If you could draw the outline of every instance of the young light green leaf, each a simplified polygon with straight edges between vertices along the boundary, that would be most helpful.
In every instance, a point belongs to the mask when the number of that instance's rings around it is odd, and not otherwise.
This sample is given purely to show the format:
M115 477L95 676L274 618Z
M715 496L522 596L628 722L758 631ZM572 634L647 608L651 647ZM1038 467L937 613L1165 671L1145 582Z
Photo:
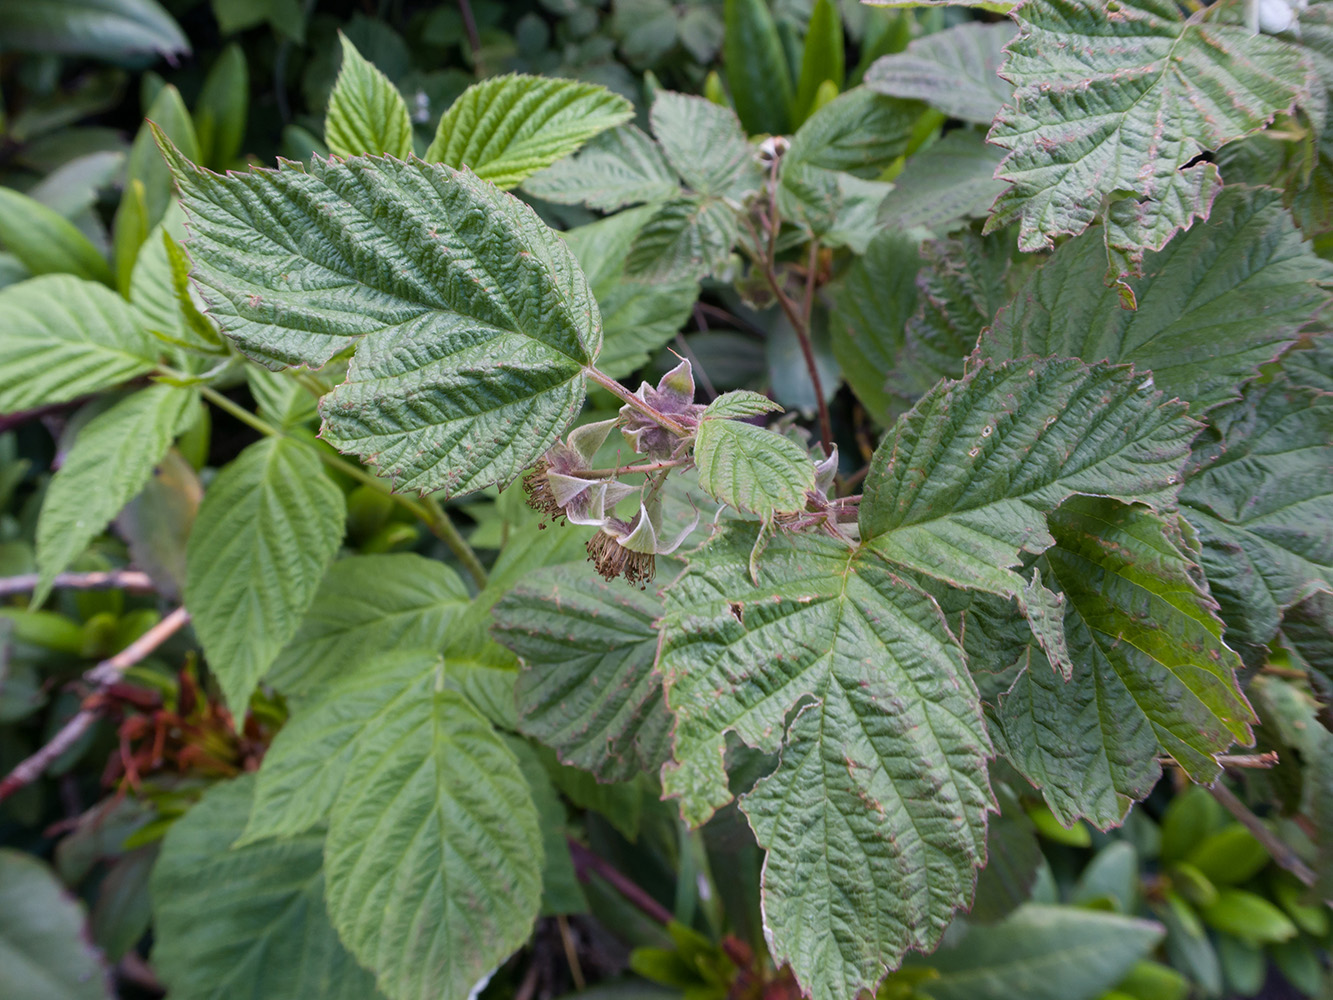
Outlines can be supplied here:
M1200 534L1200 560L1231 634L1252 645L1265 645L1275 636L1283 611L1319 590L1333 591L1333 536L1328 527L1333 521L1333 395L1293 385L1285 377L1267 384L1248 386L1241 400L1211 413L1211 426L1197 440L1180 499L1183 515Z
M865 84L870 89L889 96L924 101L955 118L989 126L1002 105L1012 100L1013 87L998 75L1004 48L1016 35L1014 26L1006 21L992 24L969 22L913 40L904 52L883 57L874 63L866 73Z
M583 403L585 366L592 363L602 340L599 317L587 283L564 242L521 203L471 175L439 164L361 157L345 161L313 160L308 171L291 165L222 177L200 170L167 148L191 215L191 255L211 312L244 352L272 367L298 364L319 365L363 337L345 383L323 398L324 439L371 461L402 490L465 492L514 478L548 448Z
M393 1000L414 1000L425 997L466 1000L475 986L527 939L540 903L543 856L536 809L517 761L488 723L458 693L444 689L427 698L403 699L371 720L358 740L331 815L325 850L329 914L343 941L363 964L375 970L379 987Z
M701 97L661 91L654 100L650 114L652 130L668 162L689 188L700 196L714 196L738 201L759 188L762 178L755 150L748 142L735 113Z
M159 352L128 303L104 286L67 275L47 275L0 289L0 358L0 413L10 413L41 405L63 402L118 385L153 369Z
M324 823L343 783L343 778L363 731L374 725L377 718L401 712L403 700L429 701L435 688L441 658L433 648L415 649L391 643L385 645L398 651L358 658L346 672L331 675L315 701L298 709L277 736L264 758L254 791L254 803L237 847L269 838L295 836Z
M361 55L351 41L340 33L342 65L330 96L325 123L325 142L333 154L346 157L368 154L385 154L405 160L412 150L412 124L405 101L393 83L378 69Z
M1065 244L1016 294L978 346L979 356L999 360L1035 354L1080 357L1086 361L1133 362L1140 370L1150 370L1157 387L1203 408L1235 396L1238 385L1290 343L1331 299L1320 285L1333 277L1333 266L1315 256L1280 203L1281 193L1272 189L1227 188L1217 199L1208 223L1197 225L1145 260L1145 277L1127 281L1138 303L1137 310L1124 310L1118 290L1101 282L1106 260L1100 237L1093 232Z
M326 913L322 826L285 839L237 846L235 842L252 807L256 778L248 775L214 785L168 832L150 881L155 913L153 963L174 996L186 1000L228 1000L241 996L263 997L267 1000L378 1000L372 975L360 967L339 941Z
M627 205L659 201L678 193L680 184L657 143L634 125L630 124L606 132L592 140L577 155L562 159L524 181L523 188L532 195L559 204L582 204L604 211L613 211Z
M27 853L12 849L0 849L0 992L9 1000L109 1000L115 995L103 955L88 940L87 918L82 908L44 863Z
M275 661L267 679L282 692L301 697L311 696L379 651L399 649L423 649L442 650L468 600L468 590L456 572L444 563L407 553L353 556L330 565L295 634Z
M313 599L325 569L335 555L344 531L345 506L341 492L325 475L321 464L310 447L286 438L269 438L252 445L219 473L206 492L188 543L185 601L211 669L220 682L225 702L237 719L242 718L254 688L293 634Z
M523 661L516 692L522 732L556 751L563 763L591 772L601 781L625 781L644 771L655 771L667 757L670 720L662 700L660 674L654 669L658 637L654 626L662 611L660 599L649 593L603 582L584 564L546 568L531 575L495 605L493 635Z
M976 130L958 128L909 159L903 172L894 179L894 188L880 205L880 220L892 229L903 230L922 227L942 236L965 226L969 220L986 217L997 196L1005 190L1005 183L994 179L1002 154Z
M39 605L47 595L56 575L68 566L143 487L177 435L198 417L198 395L196 390L157 385L129 395L82 426L46 493L37 526L37 563L41 581L32 599Z
M515 187L534 173L577 151L583 144L604 131L627 123L633 116L633 107L626 99L600 86L569 80L512 74L489 79L468 88L441 118L435 138L426 152L426 161L443 163L455 168L468 167L480 177L504 189Z
M783 407L772 399L760 393L748 390L735 390L718 395L706 408L703 415L704 419L742 419L782 411Z
M759 583L751 583L749 561L757 525L729 525L691 559L689 572L669 590L662 663L669 707L676 717L674 761L663 770L664 791L680 799L685 819L698 825L731 798L723 759L728 732L768 754L783 748L778 769L741 800L760 843L768 852L763 885L764 926L775 962L790 964L801 984L817 1000L841 1000L873 987L909 948L931 949L956 908L966 904L984 854L985 814L992 805L985 762L990 750L977 693L964 667L963 654L934 601L894 572L872 552L819 534L778 535L771 541L759 566Z
M1001 699L997 717L1003 730L1006 755L1043 793L1054 814L1066 825L1085 817L1102 829L1120 824L1131 803L1148 795L1160 776L1159 752L1169 755L1196 781L1207 784L1221 773L1215 757L1236 742L1249 743L1253 713L1237 685L1238 656L1223 643L1214 604L1196 578L1191 560L1182 552L1163 519L1142 508L1098 498L1073 498L1048 517L1056 544L1045 553L1042 566L1066 597L1065 627L1075 668L1067 683L1035 651L1011 691Z
M59 213L30 197L6 187L0 187L0 245L10 252L32 275L65 274L109 285L113 283L112 273L106 259L80 230Z
M806 494L816 486L814 464L800 444L773 431L736 420L717 417L700 421L695 441L694 459L699 471L700 486L711 496L736 508L758 514L767 521L776 513L802 511L807 503Z
M1025 251L1050 248L1056 235L1082 233L1098 216L1109 193L1121 198L1115 229L1103 233L1109 246L1127 254L1132 263L1146 249L1160 249L1174 232L1205 216L1221 185L1216 166L1204 161L1190 165L1200 154L1259 129L1306 94L1308 71L1300 49L1221 18L1190 16L1169 0L1120 0L1111 23L1104 0L1042 0L1026 5L1018 17L1021 35L1010 45L1002 73L1017 86L1012 103L998 115L990 139L1011 151L1000 171L1014 185L998 202L989 229L1020 219L1020 244Z
M1181 468L1198 425L1186 417L1184 405L1152 390L1132 367L1090 366L1068 359L1028 359L995 367L983 365L957 383L942 382L895 423L872 458L860 511L861 539L883 558L949 584L1016 599L1036 630L1048 621L1054 631L1037 637L1065 674L1070 665L1063 661L1054 596L1015 572L1023 553L1040 553L1055 542L1045 526L1046 514L1072 494L1081 493L1159 505L1172 503L1179 488Z

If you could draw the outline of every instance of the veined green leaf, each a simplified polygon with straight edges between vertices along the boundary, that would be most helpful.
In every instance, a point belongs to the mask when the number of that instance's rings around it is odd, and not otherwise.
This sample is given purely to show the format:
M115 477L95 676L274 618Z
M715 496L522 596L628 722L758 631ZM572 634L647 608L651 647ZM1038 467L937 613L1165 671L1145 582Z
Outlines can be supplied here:
M405 160L412 150L412 124L405 101L393 83L379 70L362 56L351 41L340 33L342 52L342 66L330 96L325 123L325 140L331 152L338 156L349 157L364 154L385 154Z
M1227 188L1217 199L1208 223L1196 225L1144 260L1145 276L1127 281L1139 305L1136 310L1123 309L1118 290L1101 282L1106 260L1100 237L1093 232L1065 244L1016 294L978 346L980 356L999 360L1035 354L1080 357L1086 361L1130 362L1151 373L1158 388L1202 408L1235 396L1239 384L1293 340L1331 299L1319 284L1333 278L1333 265L1316 257L1280 204L1281 193L1271 189Z
M1147 795L1160 777L1159 752L1169 754L1196 782L1210 783L1221 771L1214 758L1236 742L1249 743L1252 712L1237 684L1238 656L1223 643L1214 603L1196 579L1192 562L1171 537L1167 523L1147 510L1097 498L1079 497L1068 501L1048 517L1055 544L1043 555L1043 569L1066 596L1065 627L1074 664L1073 677L1064 682L1035 651L1011 691L1001 699L998 715L1011 761L1042 790L1053 812L1067 825L1084 816L1102 829L1120 823L1132 802Z
M457 168L467 166L481 178L504 188L513 188L537 171L578 150L586 142L603 131L625 124L633 117L633 108L625 98L597 85L568 80L512 74L474 84L458 98L440 120L435 138L426 152L426 160Z
M880 205L880 218L889 228L902 230L923 226L941 237L961 228L971 219L984 218L997 197L1005 188L1004 182L993 178L1003 153L987 143L980 131L958 128L909 159L902 173L894 179L894 188Z
M326 913L322 827L280 840L234 846L251 810L256 778L249 775L214 785L168 832L150 881L156 919L152 960L174 996L186 1000L229 1000L243 995L269 1000L375 1000L380 997L371 974L360 968L338 939Z
M1266 645L1276 633L1283 611L1319 590L1333 591L1333 441L1333 395L1294 385L1284 378L1247 388L1242 399L1210 414L1211 426L1197 440L1180 499L1183 515L1200 534L1200 560L1230 633L1253 645Z
M408 553L353 556L330 565L297 630L274 663L267 679L282 692L302 697L313 695L381 650L422 648L442 651L454 623L467 605L468 590L456 572L444 563Z
M739 118L748 133L784 134L790 130L789 112L794 91L791 73L780 36L766 0L725 0L724 15L723 62L728 83Z
M587 283L564 242L521 203L471 175L439 164L364 157L343 161L313 160L308 171L291 165L222 177L201 170L167 149L190 211L195 277L223 329L247 354L273 367L298 364L319 365L363 337L345 383L323 398L324 439L371 461L402 490L466 492L511 479L543 454L580 407L584 396L584 371L601 345L600 319Z
M540 198L560 204L584 204L603 211L612 211L627 205L656 201L670 197L679 191L680 184L657 143L634 125L628 124L598 136L576 155L562 159L524 181L523 189Z
M32 600L38 605L46 598L55 576L69 565L143 487L177 435L197 418L198 395L195 390L158 385L136 392L101 413L83 426L45 494L37 528L37 562L41 580Z
M713 196L740 201L745 195L758 189L762 181L756 150L750 145L735 114L728 108L719 106L701 97L661 91L654 100L650 114L652 129L667 161L690 189L700 196Z
M252 445L219 473L206 492L188 543L185 600L209 665L221 685L224 700L236 718L242 719L254 688L294 633L343 537L345 512L342 494L323 472L322 465L309 447L285 438L268 438Z
M883 57L872 65L865 75L865 84L870 89L889 96L924 101L953 117L983 125L990 125L1001 106L1012 99L1013 87L998 75L1004 46L1015 37L1015 27L1008 22L989 24L969 22L913 40L904 52Z
M723 201L709 197L678 197L661 204L637 237L626 264L626 276L652 283L673 283L697 280L725 268L740 231L737 213Z
M740 419L782 411L782 406L763 394L748 390L735 390L718 395L706 408L703 415L705 419Z
M975 688L963 665L963 654L934 601L897 574L872 551L816 534L779 535L771 541L759 566L759 583L751 583L749 563L756 525L728 525L691 559L688 573L669 590L663 661L668 705L676 717L674 761L663 770L664 791L681 799L683 816L697 825L730 799L723 757L728 733L769 754L784 746L778 768L741 801L760 843L769 852L764 871L764 923L775 962L790 963L801 983L818 1000L841 1000L873 987L909 948L931 949L953 913L971 897L975 870L984 861L985 813L993 804L985 766L990 749Z
M866 87L859 87L848 91L818 110L798 129L782 159L784 171L789 163L831 171L843 171L864 179L873 179L908 149L913 137L913 131L925 108L924 104L884 96Z
M978 368L957 383L941 383L895 423L873 456L859 513L862 541L885 559L949 584L1017 599L1047 652L1067 676L1055 596L1016 573L1022 553L1041 553L1055 542L1045 526L1047 514L1072 494L1080 493L1162 505L1174 502L1189 442L1198 429L1179 401L1168 401L1130 367L1087 366L1070 359L1029 359Z
M518 762L489 724L456 692L438 689L430 698L402 699L370 720L357 741L332 812L325 849L328 911L341 938L362 963L375 970L380 988L393 1000L433 997L466 1000L477 983L526 940L540 904L543 856L536 810Z
M1308 70L1298 48L1222 18L1189 17L1172 0L1120 0L1113 14L1102 0L1039 0L1024 6L1018 16L1021 35L1010 45L1002 73L1017 86L1012 103L1000 112L990 138L1011 151L1000 171L1014 185L997 203L989 228L1021 220L1020 244L1025 251L1050 248L1056 235L1080 233L1097 218L1108 195L1117 196L1105 236L1108 245L1135 259L1146 249L1160 249L1173 234L1207 212L1221 185L1216 166L1203 162L1186 167L1199 154L1257 130L1306 94Z
M30 197L6 187L0 187L0 245L10 252L34 275L67 274L109 285L113 283L112 274L106 259L80 230L59 213Z
M666 758L670 720L661 698L661 676L655 669L657 642L656 622L662 611L660 599L643 591L603 582L584 564L546 568L529 576L495 605L493 635L523 661L516 690L522 732L556 751L563 763L594 773L601 781L623 781L659 767Z
M0 413L10 413L41 405L63 402L118 385L153 369L158 353L153 340L142 328L130 305L104 286L68 275L47 275L0 289L0 358Z
M791 439L761 427L735 420L705 415L698 428L694 448L694 459L698 467L700 486L711 496L739 509L758 514L767 521L776 513L804 510L807 493L815 488L815 467L804 448Z
M265 756L254 791L254 802L238 846L274 837L291 837L324 823L343 783L343 778L361 735L379 716L399 713L405 700L429 701L435 689L441 658L433 648L413 649L399 643L385 642L385 648L398 651L360 657L344 674L333 674L313 702L298 709L280 731ZM374 593L368 585L363 592Z
M165 56L190 52L189 42L169 13L155 0L30 0L30 2L7 3L0 10L0 51L7 51L88 56L99 59L119 58L134 59L155 54Z

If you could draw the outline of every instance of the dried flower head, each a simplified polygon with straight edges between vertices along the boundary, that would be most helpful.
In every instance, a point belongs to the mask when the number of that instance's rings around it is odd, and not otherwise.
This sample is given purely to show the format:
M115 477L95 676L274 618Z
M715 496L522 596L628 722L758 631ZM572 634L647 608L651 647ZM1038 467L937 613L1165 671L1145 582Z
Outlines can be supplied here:
M601 524L619 501L634 493L635 488L614 480L580 475L590 468L592 457L605 441L617 418L577 427L564 442L556 442L523 480L528 506L557 520L562 517L575 524Z
M612 517L608 517L586 547L589 558L603 577L610 581L623 574L630 583L644 586L653 579L655 572L655 555L673 553L697 526L698 514L673 542L663 543L659 537L661 526L661 501L655 495L642 504L637 514L628 522Z

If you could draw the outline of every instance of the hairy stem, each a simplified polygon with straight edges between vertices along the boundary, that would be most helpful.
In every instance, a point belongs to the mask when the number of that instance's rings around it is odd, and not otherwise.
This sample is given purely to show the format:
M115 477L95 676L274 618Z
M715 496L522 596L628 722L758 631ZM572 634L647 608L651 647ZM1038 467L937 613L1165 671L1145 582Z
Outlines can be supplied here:
M190 613L180 606L120 652L98 664L83 675L83 679L95 687L95 691L85 702L86 706L77 713L39 750L18 764L0 783L0 803L36 779L89 729L100 713L99 696L120 679L125 670L144 659L190 621Z
M143 593L152 593L157 588L148 574L134 570L112 570L108 571L57 574L53 582L53 588L83 590L118 589ZM39 581L39 574L33 573L0 579L0 598L32 592L36 589Z
M593 367L589 366L584 368L584 374L591 380L664 428L681 437L687 437L690 432L675 419L661 412L628 390L625 386Z
M315 453L325 465L381 492L423 522L455 555L480 587L485 587L487 580L487 574L475 552L463 537L447 514L431 496L419 501L403 494L394 493L387 482L354 463L348 461L322 448L314 447ZM284 432L263 420L214 389L206 385L200 387L201 394L211 403L265 436L288 437Z

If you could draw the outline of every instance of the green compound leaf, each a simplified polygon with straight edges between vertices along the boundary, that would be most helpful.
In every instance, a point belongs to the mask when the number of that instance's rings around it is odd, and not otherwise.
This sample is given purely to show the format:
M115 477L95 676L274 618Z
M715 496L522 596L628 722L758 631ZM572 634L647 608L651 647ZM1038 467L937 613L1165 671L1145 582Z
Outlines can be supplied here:
M487 80L469 87L441 118L435 138L426 152L426 160L458 168L467 166L480 177L503 189L515 187L532 174L577 151L584 143L606 130L625 124L633 117L633 106L624 98L600 86L568 80L512 74Z
M1076 492L1160 505L1173 502L1196 423L1184 416L1185 406L1152 390L1144 376L1127 367L1087 366L1072 359L1024 360L976 369L959 382L940 384L896 422L872 458L860 511L861 534L865 543L885 559L948 584L1017 599L1047 652L1066 675L1068 670L1055 595L1015 572L1023 553L1041 553L1054 542L1046 527L1046 514Z
M624 206L661 200L678 193L680 182L657 143L634 125L625 125L596 137L577 155L563 159L527 179L523 184L524 190L540 198L560 204L582 204L604 211L613 211Z
M985 848L985 814L993 805L985 766L990 750L977 693L964 667L963 654L934 600L897 575L876 554L821 535L780 535L771 540L752 584L749 565L756 525L729 525L691 559L689 571L669 592L663 657L668 705L676 716L675 761L663 769L664 790L681 799L685 819L698 825L730 798L723 758L728 733L769 754L786 744L777 770L741 801L767 857L763 888L764 923L775 962L789 964L816 1000L841 1000L873 987L909 948L931 949L956 908L968 903Z
M243 717L252 691L296 630L343 538L345 512L343 494L326 476L312 448L286 438L269 438L252 445L222 470L206 492L188 542L185 601L212 671L220 682L225 702L237 719Z
M50 275L27 280L0 290L0 358L0 413L11 413L42 405L67 401L117 385L153 370L159 351L155 342L143 328L130 305L105 286L68 275Z
M330 151L339 156L348 157L364 154L385 154L405 160L412 150L412 124L406 104L398 90L386 76L362 56L351 41L340 33L342 52L342 66L330 96L325 123L325 141Z
M666 758L670 719L662 701L661 678L655 669L658 636L655 625L662 612L660 599L648 593L599 580L582 564L541 569L524 580L495 605L493 635L523 661L516 689L521 731L556 751L563 763L591 772L601 781L624 781L659 767Z
M712 197L685 196L671 199L658 207L637 238L626 263L626 275L631 278L656 284L677 283L697 280L722 269L729 263L731 251L740 233L737 213L723 201Z
M1291 342L1331 299L1319 284L1333 278L1333 266L1315 256L1280 203L1281 193L1271 189L1227 188L1217 199L1208 223L1196 225L1144 260L1144 277L1126 282L1139 303L1136 310L1124 310L1118 291L1101 282L1106 260L1101 239L1093 232L1066 243L1016 294L978 346L980 356L999 360L1032 354L1080 357L1086 361L1133 362L1140 370L1151 370L1157 387L1201 407L1235 397L1237 385Z
M352 759L363 731L379 717L400 712L402 700L429 700L434 690L440 656L430 648L368 656L356 663L355 668L328 684L313 703L298 709L280 731L265 756L254 791L254 803L238 846L273 837L291 837L323 823L340 791L348 763Z
M650 115L651 126L667 161L689 188L700 195L728 198L739 201L748 193L759 188L762 178L755 150L749 143L735 114L729 109L715 104L705 98L663 91L654 100Z
M1043 556L1043 569L1066 596L1065 628L1076 669L1067 683L1035 652L997 712L1009 760L1041 789L1053 812L1067 825L1084 816L1102 829L1120 823L1132 802L1146 796L1160 778L1159 752L1171 756L1196 782L1209 783L1221 773L1214 758L1236 742L1250 743L1253 714L1236 682L1239 657L1223 643L1214 603L1196 577L1196 567L1172 538L1168 524L1150 511L1099 498L1072 498L1048 518L1056 544Z
M192 809L169 829L150 881L156 919L153 961L173 996L186 1000L225 1000L246 995L270 1000L373 1000L380 997L371 974L360 967L339 941L326 913L322 827L284 839L234 847L251 807L256 780L248 775L212 786Z
M1113 12L1103 0L1035 0L1017 12L1021 36L1010 44L1002 74L1016 85L1013 104L1002 109L991 132L991 141L1010 150L999 175L1014 184L998 201L989 229L1020 219L1020 246L1027 251L1049 248L1058 234L1079 234L1098 218L1108 194L1115 197L1106 244L1135 260L1143 249L1160 249L1175 231L1204 216L1221 185L1216 166L1203 161L1187 167L1199 154L1260 129L1306 94L1308 68L1299 48L1203 13L1187 17L1173 0L1119 0Z
M736 508L757 514L768 521L775 513L800 511L806 507L806 494L815 487L815 466L803 447L792 440L765 428L734 420L705 415L698 428L694 448L694 460L699 470L699 485L711 496Z
M45 494L37 528L37 562L41 580L33 598L35 604L45 600L53 581L142 489L176 437L198 417L197 391L158 384L130 395L95 417L82 428Z
M393 1000L466 1000L477 983L526 940L540 905L543 852L536 808L517 761L491 726L456 691L438 690L430 697L400 700L370 720L357 741L332 812L325 850L329 914L343 941L364 965L376 970L378 985Z
M1200 535L1200 559L1230 632L1247 643L1265 646L1276 633L1283 611L1319 590L1333 591L1333 423L1333 395L1294 385L1284 377L1268 384L1249 386L1241 400L1212 412L1211 427L1197 440L1180 499L1183 514Z
M1005 182L995 180L994 175L1001 158L1001 151L986 142L982 132L970 129L956 129L912 156L894 182L894 188L881 203L879 217L891 229L902 230L923 227L941 236L965 227L971 219L986 218L996 198L1006 187Z
M865 82L869 89L889 96L924 101L955 118L989 126L1002 105L1012 99L1013 87L1002 79L998 72L1003 56L1003 46L1015 37L1015 28L1009 23L986 24L970 22L913 40L904 52L885 56L875 62L866 73Z
M443 649L455 623L466 608L469 594L458 573L443 563L409 553L351 556L330 566L294 635L275 661L266 679L286 695L311 696L379 651L398 649Z
M600 318L584 277L566 244L525 205L467 173L436 164L365 157L342 161L313 160L308 171L293 165L220 177L194 167L165 145L190 213L195 275L219 324L246 354L271 366L319 365L363 337L345 383L323 399L324 438L343 451L356 452L405 490L465 492L508 480L533 463L562 431L584 399L584 369L596 355L601 339Z

